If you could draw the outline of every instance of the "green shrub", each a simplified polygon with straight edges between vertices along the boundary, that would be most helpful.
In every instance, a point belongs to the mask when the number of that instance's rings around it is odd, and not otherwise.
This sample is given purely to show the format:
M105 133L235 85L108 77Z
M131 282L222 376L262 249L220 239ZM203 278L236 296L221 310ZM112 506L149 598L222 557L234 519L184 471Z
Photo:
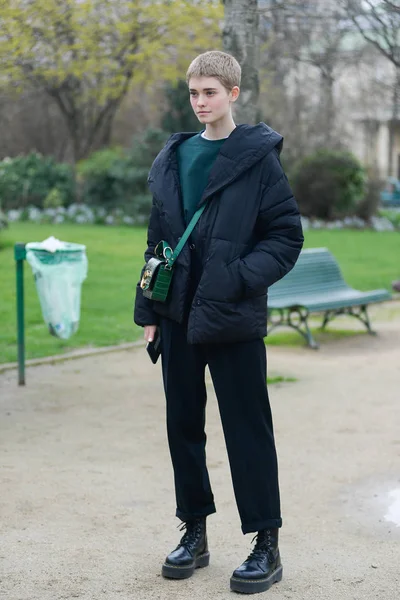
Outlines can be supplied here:
M108 210L123 208L127 214L135 217L149 213L151 202L147 182L148 173L152 163L165 142L167 134L161 130L149 129L134 138L131 148L127 151L117 148L97 151L78 165L78 171L81 190L81 200L86 204L94 206L101 206Z
M0 204L0 231L8 226L8 222L6 217L4 213L1 208L1 202Z
M393 209L387 208L389 209L380 209L378 212L379 216L387 218L393 225L396 229L400 229L400 211Z
M77 167L78 179L80 186L80 197L82 202L90 205L103 206L107 208L118 206L121 193L119 189L125 178L124 170L126 159L122 150L118 148L111 148L97 151L87 158L79 163Z
M162 130L155 128L149 128L143 132L143 133L133 136L132 144L128 154L133 165L137 168L144 168L148 171L157 155L160 151L168 138L169 134ZM145 185L147 190L147 175Z
M166 83L164 90L164 97L166 104L166 109L161 119L161 125L164 131L184 131L189 132L202 130L203 128L194 113L189 101L189 95L188 86L185 80L179 80L175 83Z
M62 206L63 206L63 198L61 193L59 189L57 188L52 188L47 195L43 202L43 207L44 209L53 208L58 208Z
M375 215L377 214L380 201L380 192L382 188L382 182L376 170L370 169L367 173L366 189L364 197L357 206L356 215L362 219L368 221Z
M65 206L73 202L75 193L74 178L72 169L69 165L56 162L53 157L45 157L37 153L32 153L28 155L5 159L0 164L0 199L4 210L22 208L29 205L42 208L44 200L53 189L57 190L61 203Z
M144 222L144 219L149 217L151 211L152 201L152 197L150 193L135 196L134 201L131 205L127 205L124 207L127 215L131 216L139 222Z
M96 152L78 166L78 170L81 187L81 199L83 203L93 206L101 206L108 210L112 210L116 208L121 208L132 205L136 196L145 193L147 184L148 168L134 166L128 154L115 150L103 150Z
M362 166L355 156L348 152L325 150L320 150L315 153L306 157L296 164L292 177L293 189L302 214L307 217L331 220L356 215L359 207L365 196L366 188L366 175Z

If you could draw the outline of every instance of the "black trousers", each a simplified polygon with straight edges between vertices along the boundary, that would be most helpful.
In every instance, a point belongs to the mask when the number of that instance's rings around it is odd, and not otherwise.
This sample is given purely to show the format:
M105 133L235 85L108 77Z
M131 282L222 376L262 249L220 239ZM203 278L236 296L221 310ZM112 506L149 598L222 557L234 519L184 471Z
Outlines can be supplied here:
M167 406L167 432L174 473L177 508L175 515L184 521L201 516L206 516L216 511L206 464L205 408L206 404L205 368L208 363L217 398L230 465L235 495L242 526L243 533L255 532L261 529L281 526L277 461L271 413L266 383L266 352L263 340L225 344L210 344L188 345L186 339L186 327L164 318L161 323L162 353L162 367Z

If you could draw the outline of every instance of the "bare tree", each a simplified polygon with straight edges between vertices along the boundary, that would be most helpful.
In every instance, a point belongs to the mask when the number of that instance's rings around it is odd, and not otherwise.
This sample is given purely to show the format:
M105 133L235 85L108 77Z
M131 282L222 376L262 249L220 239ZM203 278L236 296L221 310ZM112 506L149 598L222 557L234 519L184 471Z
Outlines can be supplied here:
M299 69L300 64L309 64L318 71L319 79L319 89L313 133L318 139L318 144L327 147L332 147L336 145L339 139L336 128L336 110L334 98L334 84L340 69L346 65L349 59L349 54L343 51L343 42L350 29L348 21L343 12L330 0L304 0L300 2L291 0L270 0L264 9L263 13L276 30L275 35L280 50L275 49L268 60L279 64L284 56L287 64L289 58L293 70ZM295 82L299 83L298 76ZM270 51L274 49L274 43ZM302 103L297 102L298 106Z
M390 0L381 0L377 2L373 0L341 0L347 14L359 32L366 41L374 46L394 67L394 74L391 116L389 123L388 169L388 175L393 174L394 168L393 160L396 129L400 114L400 5Z
M223 47L225 51L233 55L242 66L242 73L241 94L235 108L235 117L238 122L252 124L256 123L258 112L259 84L259 42L258 29L259 23L258 0L223 0L225 11L225 19L223 33Z
M8 156L15 156L22 153L28 153L33 150L44 155L53 155L58 161L67 161L72 159L70 142L68 132L63 119L56 107L44 92L27 86L23 91L17 94L11 89L2 89L0 93L0 128L2 132L0 144L0 160Z
M342 0L348 14L358 30L366 41L374 45L376 49L380 52L398 68L400 68L400 5L388 0L381 0L377 2L373 0Z

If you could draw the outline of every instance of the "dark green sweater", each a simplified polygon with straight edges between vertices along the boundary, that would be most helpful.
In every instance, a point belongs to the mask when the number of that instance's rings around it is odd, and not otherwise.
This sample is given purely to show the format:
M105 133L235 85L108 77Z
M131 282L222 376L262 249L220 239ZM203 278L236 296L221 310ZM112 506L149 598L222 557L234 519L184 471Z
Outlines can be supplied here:
M177 152L177 156L183 201L183 211L186 224L188 224L196 211L199 202L207 185L210 172L221 147L226 140L225 139L215 140L208 140L203 138L200 133L186 140L178 146Z

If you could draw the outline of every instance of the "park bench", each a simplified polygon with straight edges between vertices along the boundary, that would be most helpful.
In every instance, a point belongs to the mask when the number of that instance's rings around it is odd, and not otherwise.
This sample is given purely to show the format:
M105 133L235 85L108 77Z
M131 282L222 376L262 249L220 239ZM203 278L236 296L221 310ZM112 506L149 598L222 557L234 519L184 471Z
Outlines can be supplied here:
M352 288L345 282L336 259L326 248L316 248L302 251L294 268L284 277L268 289L268 334L278 326L288 326L298 331L306 340L311 348L318 348L318 344L313 337L308 324L309 316L314 313L323 313L322 330L333 319L338 315L346 314L360 320L366 327L370 335L375 333L371 328L370 322L367 310L369 304L381 302L391 298L390 293L384 289L363 292Z

